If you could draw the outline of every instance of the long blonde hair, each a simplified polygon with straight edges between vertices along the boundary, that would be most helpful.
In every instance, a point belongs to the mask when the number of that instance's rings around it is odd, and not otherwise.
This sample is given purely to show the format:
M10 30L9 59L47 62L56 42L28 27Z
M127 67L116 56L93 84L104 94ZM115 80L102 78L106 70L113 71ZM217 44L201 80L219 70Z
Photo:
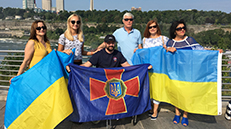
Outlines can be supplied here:
M77 30L78 37L77 37L80 42L83 42L83 37L82 24L82 20L80 16L76 14L73 14L69 16L67 20L67 29L64 33L64 35L68 40L73 41L74 39L71 32L70 21L72 17L77 16L78 17L80 21L79 28Z

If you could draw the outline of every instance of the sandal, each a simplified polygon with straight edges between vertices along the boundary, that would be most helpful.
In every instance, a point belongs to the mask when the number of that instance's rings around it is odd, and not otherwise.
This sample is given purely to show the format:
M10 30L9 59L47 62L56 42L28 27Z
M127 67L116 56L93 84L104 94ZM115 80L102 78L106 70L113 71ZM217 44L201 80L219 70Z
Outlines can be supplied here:
M183 117L181 123L184 127L187 127L188 125L188 118Z
M156 120L158 116L158 112L157 115L155 117L151 115L151 120Z
M175 124L178 124L180 121L180 114L179 116L177 115L176 114L173 120L174 125ZM176 122L177 123L175 123L175 122Z

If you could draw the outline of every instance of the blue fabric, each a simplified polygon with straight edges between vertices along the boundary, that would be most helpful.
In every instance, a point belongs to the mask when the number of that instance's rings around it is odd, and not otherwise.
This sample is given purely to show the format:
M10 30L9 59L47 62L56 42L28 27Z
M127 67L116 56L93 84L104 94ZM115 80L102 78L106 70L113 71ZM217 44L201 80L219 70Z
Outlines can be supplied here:
M138 49L134 55L132 59L134 64L138 64L149 63L153 66L152 71L153 72L158 73L162 73L168 75L170 79L175 80L185 81L192 82L217 82L217 69L218 51L204 50L178 50L174 53L168 52L166 54L166 50L161 46L149 48L142 49Z
M25 111L30 104L51 85L58 79L64 76L64 65L59 62L61 58L62 62L71 63L72 59L70 59L75 57L73 56L66 56L67 54L53 50L51 53L50 53L39 62L36 64L30 69L24 73L18 76L14 77L11 81L11 83L10 88L8 92L6 105L5 114L4 125L5 123L6 128L21 114ZM59 55L60 57L56 56Z
M124 28L125 27L118 29L112 34L115 36L117 43L118 41L117 46L119 51L121 51L124 56L128 62L128 63L132 65L132 61L131 60L134 53L134 49L139 47L137 46L142 43L141 35L140 31L136 29L132 29L130 33L127 32Z
M149 91L149 85L148 68L149 64L137 65L136 66L124 67L111 68L107 69L99 68L84 67L72 64L69 64L71 69L68 85L69 86L70 94L74 101L73 104L74 110L73 114L69 118L70 120L76 122L82 122L113 119L128 117L141 114L151 109ZM126 85L126 81L134 79L135 77L139 78L139 88L138 97L132 96L126 93L123 99L126 106L127 112L123 113L119 113L112 115L107 115L106 112L109 106L109 100L114 100L106 95L102 96L94 100L90 99L91 92L90 90L92 86L101 87L101 89L103 85L104 89L101 90L105 92L107 91L105 87L104 83L111 81L108 77L115 73L115 75L117 70L123 70L120 80L124 82L127 88L135 87L135 83L133 86L129 85ZM94 85L89 81L93 79L98 81L96 82L101 82L102 86L98 85ZM113 70L112 74L108 75L106 70Z

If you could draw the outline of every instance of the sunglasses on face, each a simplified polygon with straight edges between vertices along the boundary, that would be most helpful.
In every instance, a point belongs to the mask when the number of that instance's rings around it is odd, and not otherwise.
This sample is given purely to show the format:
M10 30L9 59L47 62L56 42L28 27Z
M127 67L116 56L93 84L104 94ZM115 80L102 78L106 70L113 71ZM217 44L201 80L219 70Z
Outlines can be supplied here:
M176 28L176 31L181 31L183 28L185 31L186 27L185 26L183 27Z
M115 44L115 42L107 42L108 45L113 44Z
M80 21L76 21L72 20L71 22L74 26L75 22L76 24L80 24Z
M47 29L46 26L41 26L43 27L36 27L36 30L42 30L40 29L46 30Z
M126 21L131 20L129 21L133 21L133 19L123 19Z
M155 26L149 26L148 29L155 28L157 28L157 25L153 25Z

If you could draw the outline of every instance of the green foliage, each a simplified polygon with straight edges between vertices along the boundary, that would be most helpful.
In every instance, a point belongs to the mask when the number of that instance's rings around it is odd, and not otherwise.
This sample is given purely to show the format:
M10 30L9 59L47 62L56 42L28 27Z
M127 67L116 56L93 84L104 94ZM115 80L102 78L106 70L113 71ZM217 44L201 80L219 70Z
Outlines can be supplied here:
M58 39L61 34L65 32L63 31L65 30L58 28L54 31L49 31L48 29L47 33L47 37L50 39Z
M194 9L194 10L190 11L184 10L171 10L161 11L155 10L145 11L141 11L133 10L135 11L130 11L124 10L126 11L121 12L117 10L103 10L105 11L97 10L90 11L90 10L85 11L81 10L77 10L73 13L75 13L79 15L83 18L84 23L88 22L103 23L121 23L122 21L122 17L125 12L132 12L135 17L135 23L146 23L150 20L155 18L158 19L159 24L160 23L166 23L168 24L176 20L184 19L188 24L207 24L205 23L219 24L226 25L231 23L231 14L228 14L224 12L218 11L198 11ZM0 7L0 18L4 18L7 16L11 16L20 15L24 18L30 18L28 17L38 16L45 20L57 22L58 21L66 21L66 20L73 12L63 11L58 14L49 12L43 12L37 13L30 9L26 9L12 8L9 7L5 8Z
M195 39L198 42L203 46L208 46L216 48L225 49L231 49L231 33L227 31L226 33L224 30L220 29L214 29L216 30L211 30L205 31L195 34L191 34Z

